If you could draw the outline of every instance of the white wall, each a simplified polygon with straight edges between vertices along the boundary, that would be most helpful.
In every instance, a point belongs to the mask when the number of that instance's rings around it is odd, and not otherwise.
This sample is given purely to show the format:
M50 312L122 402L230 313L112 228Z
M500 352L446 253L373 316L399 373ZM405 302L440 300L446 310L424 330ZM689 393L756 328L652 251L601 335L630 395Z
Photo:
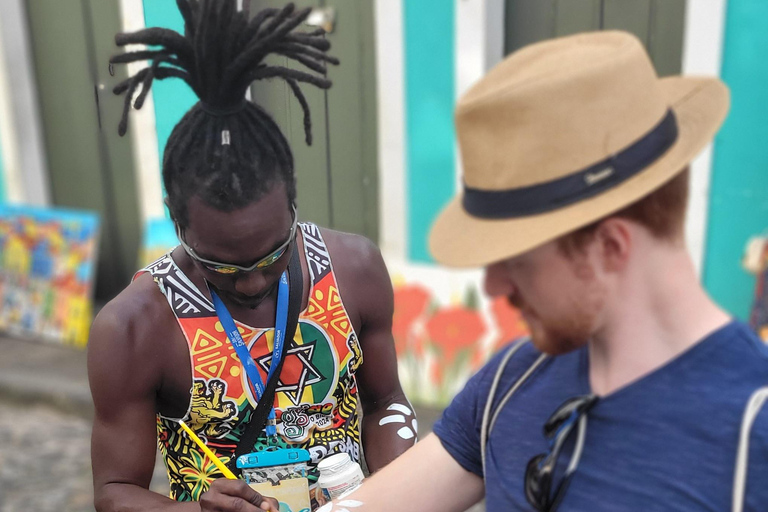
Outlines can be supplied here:
M129 125L130 134L132 138L136 177L138 185L142 224L150 219L161 218L165 215L164 211L160 164L153 96L150 91L141 110L132 110ZM145 28L145 20L142 0L120 0L120 6L124 32L132 32ZM141 61L128 64L128 71L131 76L147 65L146 61ZM126 51L136 51L139 45L126 46Z
M701 75L720 76L727 0L688 0L686 11L686 28L683 57L683 73L690 75ZM712 166L712 145L710 144L692 164L690 200L686 230L687 243L697 269L701 273L703 268L708 216L709 191Z
M50 205L50 197L45 148L30 40L24 0L0 0L0 34L4 51L0 68L14 71L4 73L4 85L0 85L4 89L6 101L0 111L4 112L3 140L8 140L9 149L4 148L3 153L10 152L10 163L6 162L9 167L6 171L8 177L9 199L34 205Z
M378 125L379 191L380 247L387 260L404 261L407 253L407 210L405 190L406 162L405 118L404 46L403 9L402 0L375 0L376 62L377 72Z
M3 28L0 23L0 153L3 175L6 201L13 203L23 202L24 194L22 179L22 171L18 153L18 145L14 123L15 116L13 110L10 85L8 79L8 72L2 36Z

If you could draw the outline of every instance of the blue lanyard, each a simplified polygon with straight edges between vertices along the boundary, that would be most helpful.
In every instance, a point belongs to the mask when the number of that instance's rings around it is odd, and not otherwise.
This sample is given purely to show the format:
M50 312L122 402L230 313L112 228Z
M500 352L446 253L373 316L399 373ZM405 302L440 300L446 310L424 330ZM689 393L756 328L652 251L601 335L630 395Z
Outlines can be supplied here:
M210 290L214 306L219 319L246 372L247 377L256 392L257 400L261 400L265 390L265 384L231 315L224 304L215 292ZM285 334L287 327L287 316L289 287L287 273L283 272L279 283L273 349L273 353L268 374L268 380L272 378L274 372L282 358L285 344ZM276 436L276 418L274 404L270 410L266 427L266 435L271 436Z

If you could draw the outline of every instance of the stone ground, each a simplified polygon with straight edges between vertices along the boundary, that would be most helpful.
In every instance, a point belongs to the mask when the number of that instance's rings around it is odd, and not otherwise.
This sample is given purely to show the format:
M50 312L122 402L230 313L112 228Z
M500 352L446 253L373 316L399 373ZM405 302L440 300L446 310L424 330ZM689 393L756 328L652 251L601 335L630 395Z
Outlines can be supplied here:
M79 415L68 413L43 404L23 405L12 401L0 400L0 512L94 512L90 455L91 420ZM158 456L151 489L162 494L168 494L168 485L164 466ZM483 512L482 507L477 507L470 512Z
M45 405L28 406L6 401L0 401L0 512L94 512L93 501L90 447L91 421L80 416L66 413ZM167 480L162 462L158 460L153 481L153 490L167 494Z
M0 512L94 512L90 458L90 439L93 409L86 373L86 355L84 351L0 335ZM417 408L419 420L419 434L422 438L428 433L439 414L437 410ZM158 456L151 490L164 494L168 493L167 479L162 461ZM483 512L483 507L477 507L470 512Z

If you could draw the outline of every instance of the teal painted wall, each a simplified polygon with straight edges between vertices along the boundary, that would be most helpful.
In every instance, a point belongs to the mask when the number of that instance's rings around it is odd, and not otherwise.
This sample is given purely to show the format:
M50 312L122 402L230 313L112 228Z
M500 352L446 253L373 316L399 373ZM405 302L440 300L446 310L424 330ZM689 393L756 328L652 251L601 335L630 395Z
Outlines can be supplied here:
M753 299L755 279L740 266L747 240L752 236L765 233L768 227L768 2L764 0L728 0L722 74L731 91L732 103L730 114L716 140L711 184L704 283L716 301L736 316L746 320Z
M406 192L408 211L408 255L411 260L419 262L432 262L427 245L430 226L441 210L452 197L455 189L455 139L453 117L455 102L455 58L454 54L455 24L455 1L443 0L404 0L406 138Z
M161 166L164 150L168 139L174 127L187 111L197 102L197 98L187 84L179 79L169 79L161 81L154 81L152 90L156 119L158 144ZM143 0L146 27L166 27L183 34L184 26L183 19L178 10L175 0Z

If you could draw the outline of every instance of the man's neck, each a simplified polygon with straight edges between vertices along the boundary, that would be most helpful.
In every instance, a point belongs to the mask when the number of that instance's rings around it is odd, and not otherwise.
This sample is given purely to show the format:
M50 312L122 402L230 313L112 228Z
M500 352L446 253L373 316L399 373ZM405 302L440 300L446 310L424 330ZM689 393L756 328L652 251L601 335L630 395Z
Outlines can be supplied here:
M663 247L642 256L646 259L629 271L617 289L613 307L607 312L603 328L598 332L590 343L590 381L593 392L599 395L607 395L639 379L664 365L690 348L707 335L726 324L731 319L707 295L701 286L690 258L683 248Z

